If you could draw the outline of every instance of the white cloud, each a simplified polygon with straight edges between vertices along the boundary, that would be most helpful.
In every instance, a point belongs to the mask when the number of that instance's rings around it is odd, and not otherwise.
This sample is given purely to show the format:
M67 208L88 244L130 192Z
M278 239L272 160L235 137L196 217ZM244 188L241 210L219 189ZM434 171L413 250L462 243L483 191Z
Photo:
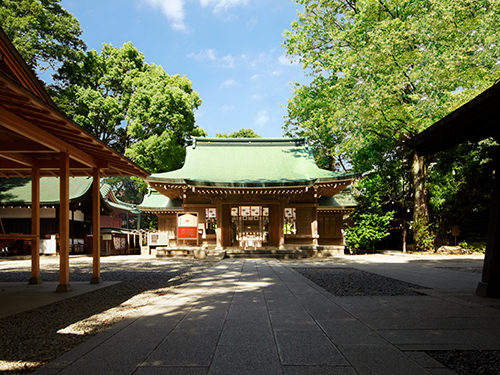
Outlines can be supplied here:
M202 50L197 54L191 53L185 56L201 61L209 61L220 67L233 68L235 60L234 56L230 55L231 54L219 58L215 49L208 49Z
M259 111L256 117L255 122L256 125L261 127L265 125L269 120L268 112L266 110L263 110Z
M255 74L249 78L252 80L255 80L259 78L260 76L260 74Z
M279 56L278 61L280 65L282 65L287 66L292 64L294 62L291 59L284 54L283 54Z
M204 60L215 61L216 59L216 51L213 49L206 49L208 50L203 50L201 51L197 54L191 53L187 55L187 57L191 57L195 59L196 60Z
M213 7L213 12L215 13L219 13L225 11L227 11L229 8L242 5L246 5L248 2L248 0L200 0L200 3L202 7Z
M246 29L251 31L258 22L258 21L257 17L254 16L248 21L246 25Z
M180 31L186 31L187 28L184 22L185 14L184 8L184 4L185 0L143 0L144 3L151 6L156 10L160 10L167 18L170 22L170 26L173 30Z
M221 109L221 112L227 112L231 111L236 107L233 105L223 105Z
M264 97L263 96L255 94L251 96L250 99L253 100L260 100Z
M230 79L229 79L223 82L220 87L222 88L224 87L228 87L236 85L236 83L232 78Z
M273 61L272 55L276 49L272 48L269 52L263 52L259 53L258 57L249 62L249 66L252 68L257 68L258 66L263 64L268 65Z

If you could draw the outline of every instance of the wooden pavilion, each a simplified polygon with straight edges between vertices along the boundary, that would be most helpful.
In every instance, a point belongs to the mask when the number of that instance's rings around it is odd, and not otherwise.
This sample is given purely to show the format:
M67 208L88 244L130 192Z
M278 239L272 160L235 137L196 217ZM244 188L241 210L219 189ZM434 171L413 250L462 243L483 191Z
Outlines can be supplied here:
M149 174L138 166L107 146L75 123L59 110L39 81L0 28L0 177L32 177L32 226L30 235L9 234L5 233L0 234L0 241L5 244L20 237L32 240L32 266L30 283L40 283L39 239L40 229L40 176L56 176L60 178L60 272L58 292L71 291L69 280L69 178L76 176L91 176L93 180L93 197L100 197L100 176L133 175L145 178ZM100 283L100 242L96 235L93 245L93 272L92 283ZM94 233L100 233L100 199L93 199L93 223Z
M500 80L497 83L473 99L439 121L407 142L409 146L414 148L419 155L426 155L445 150L466 142L475 142L492 137L500 144ZM500 297L500 179L498 175L500 163L500 146L495 146L490 151L490 156L495 164L496 170L494 189L489 221L487 244L482 276L482 280L477 287L476 294L487 297Z
M328 246L343 251L343 233L342 229L344 217L352 208L344 207L334 200L319 202L320 197L333 197L351 184L358 175L328 171L318 168L315 162L312 149L308 146L305 138L260 139L196 138L192 146L188 148L185 164L181 169L165 173L153 174L146 179L150 187L169 198L171 202L182 199L182 214L173 210L155 210L159 218L159 230L171 233L177 242L217 249L236 248L249 249L270 248L280 250L292 248L314 248L320 246ZM146 200L138 208L154 210ZM157 196L151 195L151 199L159 200Z

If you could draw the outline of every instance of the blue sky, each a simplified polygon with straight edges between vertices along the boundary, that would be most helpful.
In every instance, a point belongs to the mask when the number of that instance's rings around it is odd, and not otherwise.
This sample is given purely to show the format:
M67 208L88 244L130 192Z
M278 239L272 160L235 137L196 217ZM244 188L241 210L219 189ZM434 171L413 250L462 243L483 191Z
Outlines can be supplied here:
M257 133L265 137L282 137L287 99L292 97L292 82L308 82L300 64L292 64L282 47L284 30L290 29L292 21L296 19L298 6L291 0L62 0L61 5L78 19L84 32L82 36L89 49L95 49L100 52L104 42L119 47L130 41L145 57L146 62L161 65L169 75L186 75L193 83L193 87L203 101L196 113L196 123L212 137L218 132L232 132L244 128L251 128Z

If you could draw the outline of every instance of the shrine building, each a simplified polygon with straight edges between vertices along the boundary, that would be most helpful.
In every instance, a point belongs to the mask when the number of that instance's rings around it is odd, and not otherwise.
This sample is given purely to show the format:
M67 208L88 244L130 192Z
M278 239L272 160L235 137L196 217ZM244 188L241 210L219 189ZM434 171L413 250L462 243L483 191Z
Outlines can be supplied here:
M169 246L196 246L211 249L238 248L248 250L256 250L261 248L282 250L295 248L310 249L321 247L343 251L343 223L352 209L345 194L340 194L358 175L328 171L318 168L315 162L312 149L308 146L305 138L195 138L192 146L188 147L184 166L178 170L150 175L146 180L151 188L157 191L149 194L138 208L142 210L155 212L158 216L158 233L168 233ZM158 193L164 196L163 201Z

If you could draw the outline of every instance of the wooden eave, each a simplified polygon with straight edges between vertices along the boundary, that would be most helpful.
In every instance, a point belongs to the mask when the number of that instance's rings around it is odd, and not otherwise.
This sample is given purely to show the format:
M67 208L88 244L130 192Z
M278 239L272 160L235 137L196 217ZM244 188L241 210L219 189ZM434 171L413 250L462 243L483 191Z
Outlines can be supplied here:
M415 149L419 155L426 155L445 150L466 142L476 142L491 137L500 140L500 80L496 83L473 99L438 121L428 128L406 142L407 146Z
M43 86L25 62L4 32L0 28L0 50L1 54L0 59L0 71L5 72L18 82L47 103L54 105L52 99Z
M70 176L92 176L92 168L100 168L103 176L129 175L138 176L144 178L148 176L147 172L106 145L71 120L58 109L50 105L28 90L3 72L0 72L0 175L4 177L18 176L23 177L30 176L32 167L38 167L42 176L59 176L59 156L61 152L70 154Z
M308 194L313 194L317 199L321 196L333 196L341 191L352 183L353 179L349 179L327 182L318 182L311 186L277 187L249 188L219 187L213 187L191 186L185 183L157 182L149 182L149 186L171 199L181 198L185 198L188 192L212 198L219 196L223 197L243 195L257 196L259 195L264 196L287 197Z

